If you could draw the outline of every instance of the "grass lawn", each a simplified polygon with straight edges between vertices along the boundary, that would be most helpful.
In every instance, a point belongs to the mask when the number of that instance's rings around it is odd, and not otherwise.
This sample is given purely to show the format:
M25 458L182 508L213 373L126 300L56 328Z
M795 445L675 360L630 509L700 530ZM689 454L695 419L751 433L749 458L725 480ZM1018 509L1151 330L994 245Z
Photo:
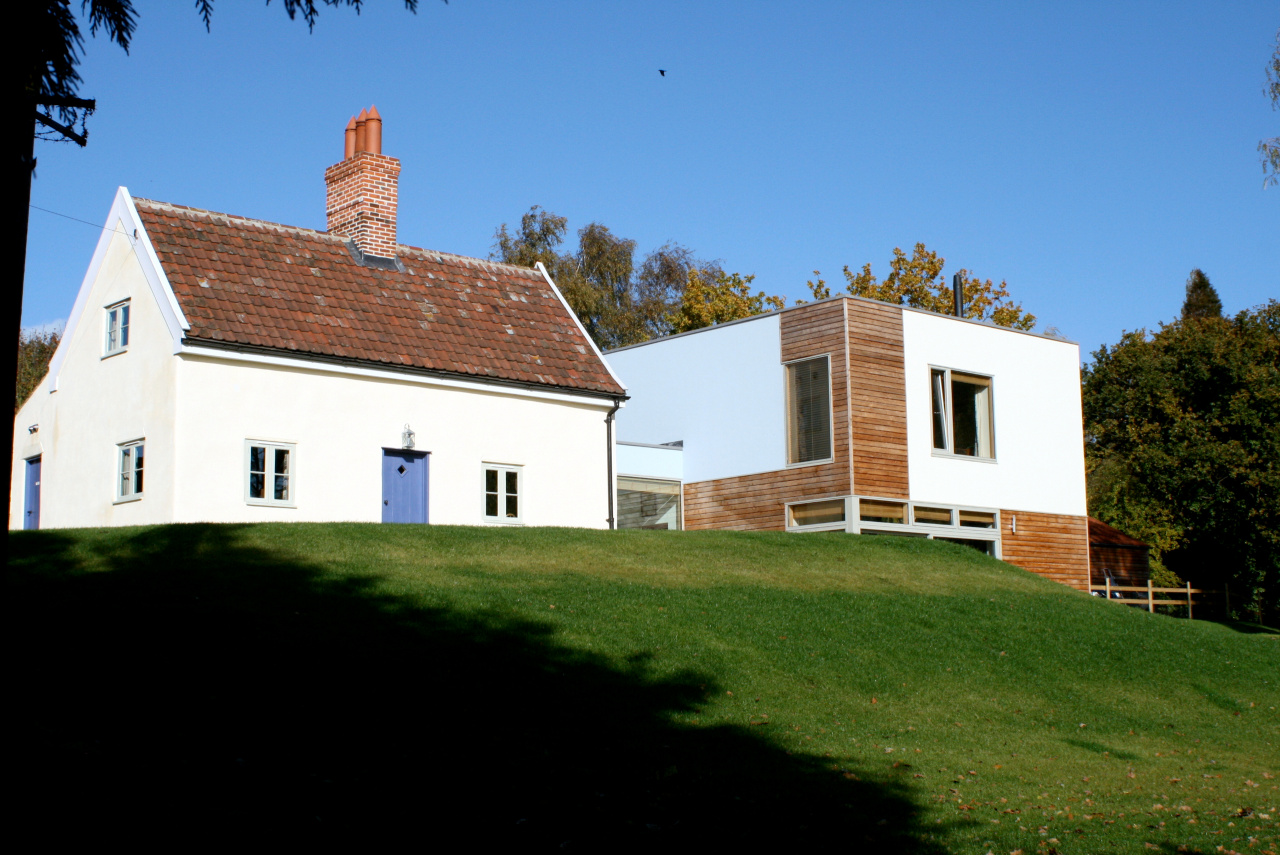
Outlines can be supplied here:
M1278 852L1280 840L1280 634L1153 615L1076 593L960 546L912 539L814 535L300 524L249 526L191 526L10 533L8 566L10 827L38 829L50 844L79 838L188 841L279 833L293 840L402 839L473 849L485 843L568 850L790 848L922 853Z

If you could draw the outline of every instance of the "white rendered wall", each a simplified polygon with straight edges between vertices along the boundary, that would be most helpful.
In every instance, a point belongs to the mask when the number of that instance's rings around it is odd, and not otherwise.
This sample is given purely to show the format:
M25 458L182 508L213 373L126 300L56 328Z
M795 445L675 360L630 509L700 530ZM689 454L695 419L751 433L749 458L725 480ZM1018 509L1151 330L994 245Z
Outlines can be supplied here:
M143 247L119 231L107 233L105 249L90 277L78 320L68 328L57 359L58 375L46 377L16 417L10 528L22 528L25 509L25 459L42 453L40 528L130 525L166 522L173 518L174 496L172 478L175 370L171 333L138 257ZM115 503L118 472L117 443L145 439L144 495L139 501ZM130 342L127 351L104 358L105 306L126 298L131 299ZM37 433L27 433L31 424L39 424Z
M606 357L626 386L631 399L618 415L618 440L656 444L684 440L684 481L694 482L785 468L785 432L784 373L780 361L780 323L778 314L773 314L609 353Z
M911 499L1049 513L1081 515L1087 514L1078 345L916 311L903 311L910 495ZM930 365L992 376L996 462L934 455L932 448Z
M617 471L619 475L655 478L674 480L683 480L683 449L676 447L658 447L650 445L637 445L619 441L616 449Z
M436 524L483 524L483 463L523 466L522 524L606 528L609 494L605 416L612 402L565 402L534 399L494 387L492 392L427 385L410 379L355 377L311 367L248 364L231 358L183 355L180 360L177 464L174 475L181 485L174 521L378 521L382 518L382 447L399 448L405 423L416 432L416 450L429 452L429 522ZM245 439L255 439L296 444L293 489L297 507L257 506L245 502Z

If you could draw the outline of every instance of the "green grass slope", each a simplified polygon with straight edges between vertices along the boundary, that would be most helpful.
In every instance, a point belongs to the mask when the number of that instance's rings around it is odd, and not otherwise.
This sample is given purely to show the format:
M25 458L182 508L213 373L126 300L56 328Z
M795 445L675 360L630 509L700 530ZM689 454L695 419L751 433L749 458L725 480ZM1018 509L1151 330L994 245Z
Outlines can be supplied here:
M1253 852L1280 850L1280 636L1148 614L1074 592L958 546L908 539L804 535L300 524L32 532L9 535L8 593L10 825L40 830L49 843L80 838L184 841L276 835L295 841L416 839L475 849L484 844L575 850L698 850L776 847L912 853Z

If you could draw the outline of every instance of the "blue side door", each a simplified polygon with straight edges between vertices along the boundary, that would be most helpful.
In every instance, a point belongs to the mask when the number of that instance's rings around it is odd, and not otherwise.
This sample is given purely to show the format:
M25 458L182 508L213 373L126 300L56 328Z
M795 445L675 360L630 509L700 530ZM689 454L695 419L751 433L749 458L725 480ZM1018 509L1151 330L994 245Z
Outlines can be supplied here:
M428 523L428 457L426 453L397 449L383 449L382 484L382 523Z
M39 529L40 515L41 457L36 457L26 461L25 502L24 529Z

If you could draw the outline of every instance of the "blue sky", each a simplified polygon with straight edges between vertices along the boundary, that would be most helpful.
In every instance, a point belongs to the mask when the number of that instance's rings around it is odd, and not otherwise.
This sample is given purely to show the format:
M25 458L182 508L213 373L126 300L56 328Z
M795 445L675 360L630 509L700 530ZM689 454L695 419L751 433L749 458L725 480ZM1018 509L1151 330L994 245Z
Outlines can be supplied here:
M98 99L87 148L39 141L32 205L101 224L119 184L139 196L308 227L325 228L323 170L341 157L343 128L350 115L375 102L384 118L384 152L402 159L399 235L402 242L483 258L490 251L494 229L536 204L569 218L571 229L599 220L646 251L672 239L745 274L766 292L804 298L814 268L835 285L845 264L886 274L893 247L923 241L947 259L947 274L960 267L1008 284L1015 300L1090 352L1128 329L1150 328L1177 315L1190 269L1205 269L1231 313L1280 296L1280 188L1262 189L1256 142L1280 134L1280 118L1261 92L1280 17L1275 1L1184 3L647 2L424 1L413 16L394 0L370 0L362 15L325 8L313 34L276 4L220 2L208 34L189 3L138 0L139 26L130 56L101 38L87 40L81 95ZM68 314L97 238L90 225L32 210L23 325L55 322Z

